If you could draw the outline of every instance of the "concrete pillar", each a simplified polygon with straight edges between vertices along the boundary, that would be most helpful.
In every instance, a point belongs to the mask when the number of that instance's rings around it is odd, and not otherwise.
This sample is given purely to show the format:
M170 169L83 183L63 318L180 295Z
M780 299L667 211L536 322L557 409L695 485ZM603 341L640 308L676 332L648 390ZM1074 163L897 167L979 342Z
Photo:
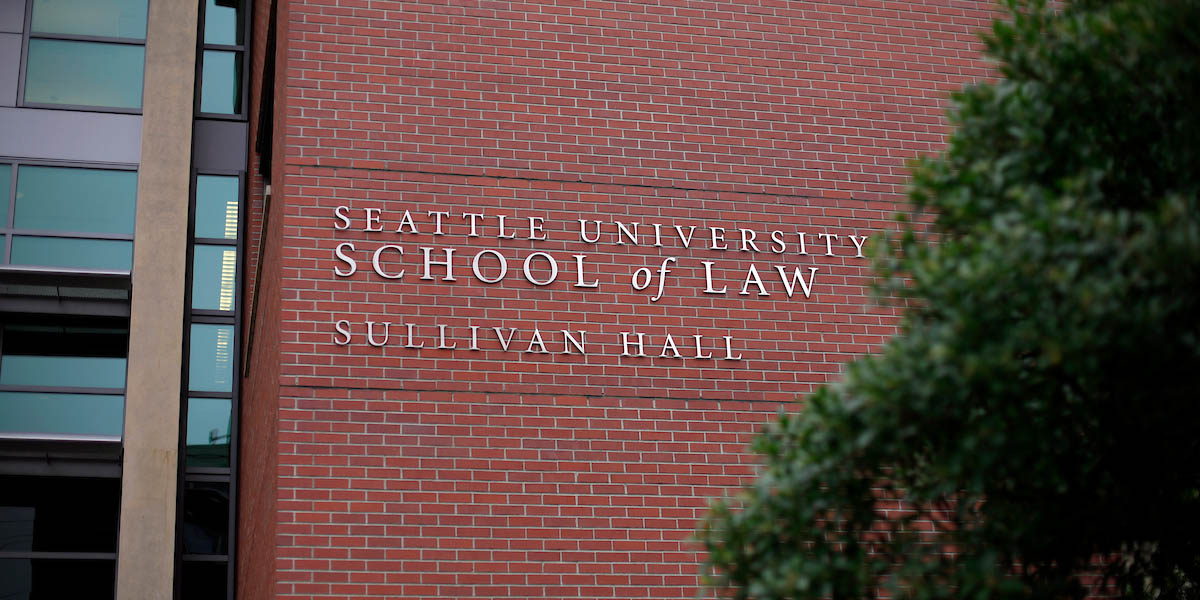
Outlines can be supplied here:
M143 102L143 117L132 282L129 361L127 374L121 509L117 573L117 599L164 600L173 596L177 494L179 459L181 368L183 353L183 329L193 104L199 3L194 0L152 0L149 5Z

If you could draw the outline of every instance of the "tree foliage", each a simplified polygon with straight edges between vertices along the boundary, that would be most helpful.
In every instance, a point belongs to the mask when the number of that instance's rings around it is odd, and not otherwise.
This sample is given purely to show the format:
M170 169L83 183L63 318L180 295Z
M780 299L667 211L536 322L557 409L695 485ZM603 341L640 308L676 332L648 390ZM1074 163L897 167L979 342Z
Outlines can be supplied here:
M1084 596L1080 574L1101 572L1126 597L1197 598L1200 579L1200 109L1200 3L1196 0L1079 1L1063 7L1019 4L984 37L1002 78L957 93L951 119L956 129L945 152L916 166L910 199L933 222L927 233L911 226L877 261L884 295L907 304L901 332L879 353L850 364L841 382L812 394L802 413L781 415L753 443L764 462L760 475L735 499L715 504L701 529L711 586L735 598L1059 598Z

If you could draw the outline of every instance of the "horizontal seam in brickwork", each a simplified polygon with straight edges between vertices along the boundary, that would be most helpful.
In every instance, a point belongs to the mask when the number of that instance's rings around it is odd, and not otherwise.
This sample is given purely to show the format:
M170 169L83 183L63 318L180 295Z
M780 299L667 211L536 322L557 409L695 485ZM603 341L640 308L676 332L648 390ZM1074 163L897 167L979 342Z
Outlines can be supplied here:
M579 393L575 392L568 394L557 392L517 392L489 391L485 393L489 398L499 396L510 396L519 397L540 396L559 398L566 396L577 398L600 398L650 400L664 400L690 402L766 402L783 405L791 403L782 401L766 399L745 400L712 398L687 398L651 395L634 395L626 394L614 395ZM350 390L388 392L403 392L420 393L425 392L444 393L440 390L430 390L424 389L416 390L401 388L375 387L354 387L342 385L330 386L323 386L299 384L288 384L280 387L296 389L329 390ZM485 392L469 391L465 391L461 393L478 394Z
M866 204L879 201L905 203L903 196L893 200L883 200L873 201L857 199L852 196L846 197L833 197L772 192L752 192L734 189L717 189L701 187L689 187L674 185L660 185L589 181L582 179L560 179L551 177L505 176L417 169L394 169L367 167L356 167L341 165L327 165L319 163L307 164L289 163L289 166L298 167L302 169L324 169L390 173L401 173L447 177L477 178L539 182L562 184L580 184L596 186L617 186L625 188L637 188L657 190L673 190L687 192L699 192L715 194L742 194L752 196L768 196L793 200L852 201ZM572 175L568 172L559 171L565 175ZM722 184L728 187L738 184Z

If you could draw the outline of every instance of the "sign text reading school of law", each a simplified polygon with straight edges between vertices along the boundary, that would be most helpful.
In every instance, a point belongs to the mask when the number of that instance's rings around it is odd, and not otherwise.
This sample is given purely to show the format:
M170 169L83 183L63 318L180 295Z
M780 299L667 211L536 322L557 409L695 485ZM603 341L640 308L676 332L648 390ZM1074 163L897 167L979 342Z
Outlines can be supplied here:
M412 279L450 283L472 279L491 286L511 277L534 287L561 286L587 291L600 289L601 281L590 269L587 253L560 255L535 250L513 262L493 248L464 253L455 248L398 244L408 234L493 238L501 245L507 240L546 242L554 235L568 236L565 241L597 250L601 245L728 251L770 256L771 263L762 267L752 263L730 280L720 280L716 261L665 256L656 267L641 267L607 285L622 285L645 294L650 303L658 302L668 290L673 271L702 271L703 279L695 277L696 293L712 295L811 297L821 266L795 266L786 262L789 258L816 255L862 258L866 236L794 231L580 219L559 230L547 230L545 217L464 212L432 211L416 215L410 210L386 215L378 208L356 209L340 205L333 211L333 228L378 233L393 239L374 243L343 241L334 248L335 277L367 276L389 281ZM621 331L610 344L596 344L584 329L543 332L539 329L504 328L489 324L458 327L367 320L357 323L341 318L333 323L333 342L338 345L365 344L376 347L391 345L409 349L480 351L487 349L534 354L586 355L597 346L621 349L620 356L705 360L740 360L742 355L735 337L667 332Z

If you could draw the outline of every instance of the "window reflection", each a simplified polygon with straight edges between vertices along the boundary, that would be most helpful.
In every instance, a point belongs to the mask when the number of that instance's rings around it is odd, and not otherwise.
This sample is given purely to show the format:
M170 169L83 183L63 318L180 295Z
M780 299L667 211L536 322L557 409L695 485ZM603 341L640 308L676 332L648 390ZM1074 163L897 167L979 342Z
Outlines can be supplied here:
M189 369L189 389L193 391L220 392L231 392L233 379L233 344L234 338L232 325L193 324L191 330Z
M194 235L198 238L237 239L239 192L239 184L237 176L198 175L196 186L196 209Z
M232 417L232 400L227 398L193 398L188 398L186 443L187 465L191 467L229 467Z
M196 244L194 248L192 291L192 307L196 309L232 311L235 292L237 253L235 248L228 246L214 246Z

